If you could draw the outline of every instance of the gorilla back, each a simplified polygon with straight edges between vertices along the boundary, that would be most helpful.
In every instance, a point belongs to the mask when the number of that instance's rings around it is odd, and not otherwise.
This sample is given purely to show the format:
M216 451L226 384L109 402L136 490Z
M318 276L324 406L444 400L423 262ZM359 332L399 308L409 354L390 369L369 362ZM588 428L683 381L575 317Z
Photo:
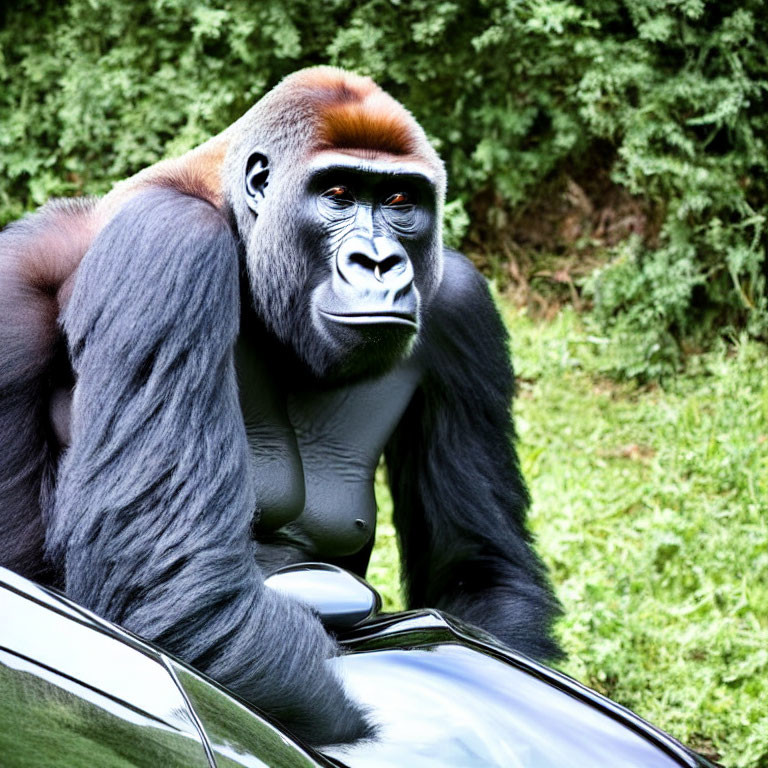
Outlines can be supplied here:
M557 606L525 529L527 498L511 439L512 376L504 331L484 282L462 256L442 253L440 226L445 185L442 165L412 115L369 80L332 68L315 68L288 77L231 127L181 158L163 161L116 185L104 199L51 203L0 233L0 563L62 588L83 604L178 654L319 742L354 737L367 728L322 662L335 650L310 612L263 589L263 570L310 557L336 560L364 573L374 533L373 470L385 451L410 605L435 605L478 624L518 648L542 657L557 653L549 631Z

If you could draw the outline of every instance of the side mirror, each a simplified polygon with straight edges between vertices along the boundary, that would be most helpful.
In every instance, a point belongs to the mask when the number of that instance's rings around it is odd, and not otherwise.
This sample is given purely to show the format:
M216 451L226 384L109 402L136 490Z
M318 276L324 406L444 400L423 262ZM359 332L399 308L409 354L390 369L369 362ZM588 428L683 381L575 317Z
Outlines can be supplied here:
M334 630L344 630L352 628L375 615L381 609L381 599L377 592L365 581L340 567L323 563L302 563L281 568L265 579L266 586L306 604L316 613L327 628Z

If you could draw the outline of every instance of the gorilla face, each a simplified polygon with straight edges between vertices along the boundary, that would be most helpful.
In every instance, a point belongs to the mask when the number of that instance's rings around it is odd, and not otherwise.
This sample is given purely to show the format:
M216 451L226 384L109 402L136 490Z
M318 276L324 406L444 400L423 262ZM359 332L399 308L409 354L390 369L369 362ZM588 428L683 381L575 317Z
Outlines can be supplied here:
M293 229L298 243L286 243L286 252L280 257L305 260L304 269L292 271L303 276L304 283L289 317L271 325L285 329L290 345L315 376L333 381L383 373L408 354L418 334L423 303L435 289L439 276L440 251L434 238L437 206L435 185L421 165L393 160L365 159L342 153L319 153L301 184ZM266 186L266 161L259 159L247 170L246 189L257 211Z

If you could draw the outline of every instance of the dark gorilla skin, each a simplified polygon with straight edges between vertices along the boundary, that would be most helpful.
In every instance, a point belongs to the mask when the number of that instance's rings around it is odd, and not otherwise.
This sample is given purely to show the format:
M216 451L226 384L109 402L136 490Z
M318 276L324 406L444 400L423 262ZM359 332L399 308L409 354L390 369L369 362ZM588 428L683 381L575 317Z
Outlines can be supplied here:
M294 377L285 377L274 363L277 356L255 357L252 344L244 343L238 347L237 361L241 401L257 487L258 507L253 524L254 535L262 544L257 559L267 572L287 564L311 560L345 562L339 559L356 554L372 543L376 525L376 505L373 488L374 474L385 446L412 397L421 376L416 358L402 363L386 374L320 390L298 386ZM367 558L353 568L363 576ZM295 370L288 363L285 370Z
M286 352L293 352L314 377L314 387L385 373L407 356L418 331L426 291L437 281L436 268L441 262L431 254L436 223L436 191L430 178L405 164L390 160L365 160L342 153L332 153L315 164L300 195L300 207L296 214L299 249L310 267L302 305L295 317ZM269 196L268 176L261 176L261 188L246 182L257 217L264 197ZM303 379L301 369L294 372Z

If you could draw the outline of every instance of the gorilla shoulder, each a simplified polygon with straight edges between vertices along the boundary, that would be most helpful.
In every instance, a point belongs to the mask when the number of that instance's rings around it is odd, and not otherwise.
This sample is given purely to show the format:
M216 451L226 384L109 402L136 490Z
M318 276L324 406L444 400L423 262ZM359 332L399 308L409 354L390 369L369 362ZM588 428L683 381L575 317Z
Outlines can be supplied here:
M490 292L487 281L466 255L445 247L443 276L437 292L424 314L424 326L417 352L426 363L426 369L441 365L445 371L457 368L457 364L470 364L478 359L477 352L487 343L494 343L494 357L507 346L506 332ZM466 344L474 346L476 351L471 354L469 349L459 350Z

